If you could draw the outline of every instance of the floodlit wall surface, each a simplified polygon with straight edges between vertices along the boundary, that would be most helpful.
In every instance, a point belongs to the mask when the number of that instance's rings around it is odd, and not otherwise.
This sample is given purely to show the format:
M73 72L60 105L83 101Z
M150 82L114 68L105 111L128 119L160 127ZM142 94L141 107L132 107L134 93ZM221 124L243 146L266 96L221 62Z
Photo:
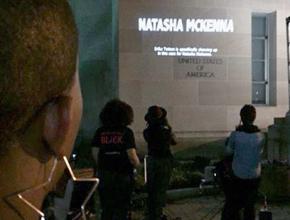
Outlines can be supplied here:
M133 127L137 132L141 132L145 127L144 116L149 105L163 105L168 111L169 120L179 136L190 136L213 134L233 130L239 122L239 111L242 105L252 103L252 69L251 65L252 53L252 32L251 19L253 13L263 14L264 13L271 14L273 19L269 19L271 42L269 56L270 67L269 72L269 97L270 101L268 105L257 105L257 123L260 127L264 128L273 123L273 118L285 116L288 109L288 91L286 54L286 31L285 18L290 15L290 2L286 0L271 0L267 1L257 0L238 1L234 0L157 0L119 0L119 97L133 106L135 111L135 120ZM233 27L216 27L217 20L233 21ZM188 27L192 21L200 22L193 27ZM207 26L201 23L209 19ZM191 52L191 55L184 52Z

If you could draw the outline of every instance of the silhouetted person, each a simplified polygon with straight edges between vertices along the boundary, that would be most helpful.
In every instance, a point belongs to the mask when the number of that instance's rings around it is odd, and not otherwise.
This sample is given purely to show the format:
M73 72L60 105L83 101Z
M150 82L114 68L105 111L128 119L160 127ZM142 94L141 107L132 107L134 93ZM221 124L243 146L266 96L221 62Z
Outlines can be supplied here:
M253 123L256 117L256 109L251 105L244 105L240 112L241 124L236 129L236 131L232 132L226 146L226 153L229 155L233 155L232 169L233 173L230 184L227 184L228 188L225 193L226 199L222 215L222 220L237 220L241 219L240 214L243 208L243 220L255 220L255 204L257 197L258 189L260 181L261 169L261 155L264 142L264 137L257 126L253 125Z
M147 123L147 127L143 133L148 146L147 170L148 172L147 186L148 194L147 209L148 207L147 213L146 213L149 220L158 220L162 218L163 214L162 212L163 208L166 204L166 191L168 188L173 166L173 157L170 149L170 145L175 145L176 142L173 136L172 130L168 122L166 117L167 113L165 109L161 107L157 106L152 106L148 108L148 111L145 116L145 120Z
M126 220L129 208L130 208L131 195L133 190L133 169L139 165L139 160L136 151L135 141L133 131L128 127L133 121L133 109L126 103L116 99L108 102L100 113L100 118L102 126L98 128L92 142L92 150L93 156L97 164L96 167L100 180L99 189L99 193L102 212L101 213L101 220Z

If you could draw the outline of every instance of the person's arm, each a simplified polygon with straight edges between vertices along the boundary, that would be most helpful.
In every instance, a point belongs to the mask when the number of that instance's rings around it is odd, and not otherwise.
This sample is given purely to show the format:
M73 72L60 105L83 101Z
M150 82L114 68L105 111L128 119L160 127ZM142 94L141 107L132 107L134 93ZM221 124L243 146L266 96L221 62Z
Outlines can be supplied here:
M99 149L101 142L100 144L100 139L99 128L95 133L91 143L91 150L92 156L95 162L95 169L97 164L98 164L98 159Z
M225 155L228 156L233 154L234 152L234 142L235 132L232 132L230 136L226 142L225 147Z
M170 138L170 145L176 145L177 143L175 134L171 131Z
M129 128L128 127L124 136L125 149L128 156L128 158L131 164L136 168L140 163L137 153L136 149L136 145L133 131Z
M264 134L262 133L261 132L261 137L262 141L261 139L260 149L260 153L261 155L264 151L265 146L266 148L266 139Z
M131 148L127 150L127 154L130 162L136 169L140 164L140 160L139 159L135 148Z
M149 138L148 131L149 133L148 128L146 128L143 132L143 136L145 141L148 143L149 142Z
M91 150L93 159L94 159L96 165L98 162L98 158L99 148L95 147L92 147Z
M170 136L170 145L176 145L177 144L176 137L173 131L172 132L172 128L169 123L167 119L165 119L165 128L168 128Z

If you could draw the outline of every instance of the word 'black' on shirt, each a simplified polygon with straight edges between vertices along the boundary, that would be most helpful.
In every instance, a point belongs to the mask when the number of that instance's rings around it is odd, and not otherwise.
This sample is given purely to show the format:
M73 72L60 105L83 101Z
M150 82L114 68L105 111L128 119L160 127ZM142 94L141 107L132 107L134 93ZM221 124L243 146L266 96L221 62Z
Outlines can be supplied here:
M92 142L92 146L99 148L98 163L98 169L121 173L130 174L133 172L133 167L129 160L127 153L128 149L136 148L135 140L133 132L130 128L126 127L101 127L97 129Z

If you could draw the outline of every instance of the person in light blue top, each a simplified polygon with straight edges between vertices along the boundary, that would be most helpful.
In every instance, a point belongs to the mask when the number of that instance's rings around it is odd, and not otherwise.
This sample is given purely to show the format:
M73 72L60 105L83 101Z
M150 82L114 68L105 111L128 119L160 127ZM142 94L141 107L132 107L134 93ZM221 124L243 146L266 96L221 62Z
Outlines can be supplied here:
M244 220L255 220L255 202L257 197L260 180L261 170L261 156L265 139L263 134L260 131L258 127L253 124L256 117L256 110L254 106L250 105L244 105L240 112L241 124L231 134L226 144L226 154L233 156L232 166L233 176L227 190L227 193L225 193L226 199L222 214L222 220L241 220L240 213L243 208L243 217Z
M238 130L231 133L228 143L226 146L226 154L233 154L233 160L232 167L234 174L238 177L242 179L252 179L260 177L261 173L261 154L263 150L264 135L260 132L249 133L242 130ZM238 127L242 129L242 126Z

